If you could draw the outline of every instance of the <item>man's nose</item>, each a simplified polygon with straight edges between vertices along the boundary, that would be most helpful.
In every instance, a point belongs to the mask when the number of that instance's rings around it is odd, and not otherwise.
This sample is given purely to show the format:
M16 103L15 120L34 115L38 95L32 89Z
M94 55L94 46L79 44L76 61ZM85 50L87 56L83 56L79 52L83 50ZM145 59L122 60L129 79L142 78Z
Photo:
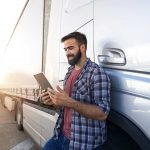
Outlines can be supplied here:
M71 54L69 49L66 49L66 55L67 55Z

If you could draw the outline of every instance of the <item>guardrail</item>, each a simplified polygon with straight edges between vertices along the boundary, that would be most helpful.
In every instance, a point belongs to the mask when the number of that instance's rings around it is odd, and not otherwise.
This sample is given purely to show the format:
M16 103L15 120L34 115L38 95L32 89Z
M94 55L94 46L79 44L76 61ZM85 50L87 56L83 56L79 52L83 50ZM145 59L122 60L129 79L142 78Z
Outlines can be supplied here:
M22 98L26 98L30 100L36 100L39 96L41 92L41 89L29 88L0 88L0 95L5 94L10 96L14 96Z

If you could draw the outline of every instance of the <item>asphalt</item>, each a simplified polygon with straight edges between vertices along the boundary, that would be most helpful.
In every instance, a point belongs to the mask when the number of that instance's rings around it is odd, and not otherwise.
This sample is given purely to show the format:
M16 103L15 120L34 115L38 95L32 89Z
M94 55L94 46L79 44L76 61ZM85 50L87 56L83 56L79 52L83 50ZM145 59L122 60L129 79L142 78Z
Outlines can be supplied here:
M0 150L36 150L34 143L27 133L24 131L19 131L16 126L16 121L14 119L14 111L11 112L6 109L2 105L0 100Z

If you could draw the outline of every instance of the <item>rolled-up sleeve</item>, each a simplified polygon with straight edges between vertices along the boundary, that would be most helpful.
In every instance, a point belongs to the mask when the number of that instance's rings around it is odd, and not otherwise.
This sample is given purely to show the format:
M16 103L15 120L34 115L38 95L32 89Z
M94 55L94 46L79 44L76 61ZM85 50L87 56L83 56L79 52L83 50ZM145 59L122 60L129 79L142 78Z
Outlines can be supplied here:
M91 88L92 98L95 104L101 108L104 113L108 114L110 110L110 80L108 76L104 71L103 69L99 67L100 68L96 67L93 72L92 77L91 84Z

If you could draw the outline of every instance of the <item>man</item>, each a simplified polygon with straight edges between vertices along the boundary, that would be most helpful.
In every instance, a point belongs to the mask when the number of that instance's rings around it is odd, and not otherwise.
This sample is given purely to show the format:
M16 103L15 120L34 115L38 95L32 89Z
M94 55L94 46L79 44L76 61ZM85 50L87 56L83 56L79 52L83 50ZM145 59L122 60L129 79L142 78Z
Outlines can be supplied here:
M102 68L95 63L90 60L86 55L87 44L87 40L85 35L79 32L74 32L65 36L61 40L64 44L64 49L66 53L70 66L66 75L64 85L64 90L57 86L57 90L52 90L48 88L48 91L42 94L42 99L44 103L49 105L53 105L60 108L60 113L54 129L54 136L46 144L42 150L101 150L103 145L106 140L106 126L105 121L109 112L110 108L110 84L109 79Z

